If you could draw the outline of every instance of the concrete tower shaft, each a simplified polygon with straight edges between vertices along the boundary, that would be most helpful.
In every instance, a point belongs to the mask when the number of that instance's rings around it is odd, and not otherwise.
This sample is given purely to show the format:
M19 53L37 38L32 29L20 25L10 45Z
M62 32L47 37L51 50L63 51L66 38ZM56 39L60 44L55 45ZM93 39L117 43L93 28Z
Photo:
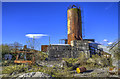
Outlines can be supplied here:
M78 8L71 8L67 10L67 21L68 35L68 44L72 44L70 42L73 40L82 40L82 28L81 15L81 10Z

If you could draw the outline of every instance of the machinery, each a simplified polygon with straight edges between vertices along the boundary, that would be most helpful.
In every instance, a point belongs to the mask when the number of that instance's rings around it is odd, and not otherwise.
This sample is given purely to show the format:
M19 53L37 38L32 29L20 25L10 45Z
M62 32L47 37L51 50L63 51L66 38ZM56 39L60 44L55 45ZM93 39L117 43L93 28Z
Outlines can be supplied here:
M35 63L34 50L33 51L29 51L26 46L26 44L23 49L23 50L16 51L13 53L17 53L16 60L15 59L14 63L23 63L34 64Z

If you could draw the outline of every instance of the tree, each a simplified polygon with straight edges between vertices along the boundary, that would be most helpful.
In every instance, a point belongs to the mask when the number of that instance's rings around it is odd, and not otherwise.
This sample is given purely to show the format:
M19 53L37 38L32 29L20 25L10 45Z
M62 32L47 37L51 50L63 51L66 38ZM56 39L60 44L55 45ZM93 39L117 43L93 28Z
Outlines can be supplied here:
M14 44L9 44L10 48L13 52L17 52L16 51L21 49L23 47L22 44L21 44L17 42L12 43Z
M4 55L10 53L10 46L6 44L1 44L3 45L0 45L2 49L2 55Z
M29 38L31 39L28 39L27 43L29 48L34 49L39 49L40 45L40 44L39 40L38 40L34 38Z
M86 54L83 52L82 51L79 55L78 59L81 65L86 64L87 60Z
M2 53L2 57L0 58L4 58L4 55L7 54L11 53L10 48L10 46L6 44L4 44L0 45L1 50L0 48L0 50Z

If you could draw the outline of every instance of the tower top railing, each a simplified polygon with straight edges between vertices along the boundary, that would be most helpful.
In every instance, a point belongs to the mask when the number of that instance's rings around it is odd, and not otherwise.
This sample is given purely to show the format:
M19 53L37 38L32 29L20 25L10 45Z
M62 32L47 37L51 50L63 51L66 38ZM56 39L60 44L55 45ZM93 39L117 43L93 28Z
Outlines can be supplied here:
M81 8L75 5L71 5L67 8L69 9L74 8L80 9Z

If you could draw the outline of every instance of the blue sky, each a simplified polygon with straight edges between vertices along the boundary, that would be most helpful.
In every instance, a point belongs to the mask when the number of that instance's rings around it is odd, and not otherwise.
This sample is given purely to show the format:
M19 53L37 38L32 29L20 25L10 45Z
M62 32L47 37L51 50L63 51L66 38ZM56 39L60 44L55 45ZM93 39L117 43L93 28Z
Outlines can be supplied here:
M118 3L116 2L79 2L75 3L69 2L7 2L3 2L2 5L2 41L5 45L6 42L7 44L12 43L16 41L24 45L29 38L28 39L25 35L30 33L34 33L47 34L48 36L43 37L39 38L40 44L49 44L49 37L50 35L51 43L51 44L55 44L59 43L59 39L67 38L67 9L69 5L76 4L81 7L82 11L82 18L85 31L85 38L88 39L94 39L99 42L104 44L103 40L106 39L111 42L118 38Z

